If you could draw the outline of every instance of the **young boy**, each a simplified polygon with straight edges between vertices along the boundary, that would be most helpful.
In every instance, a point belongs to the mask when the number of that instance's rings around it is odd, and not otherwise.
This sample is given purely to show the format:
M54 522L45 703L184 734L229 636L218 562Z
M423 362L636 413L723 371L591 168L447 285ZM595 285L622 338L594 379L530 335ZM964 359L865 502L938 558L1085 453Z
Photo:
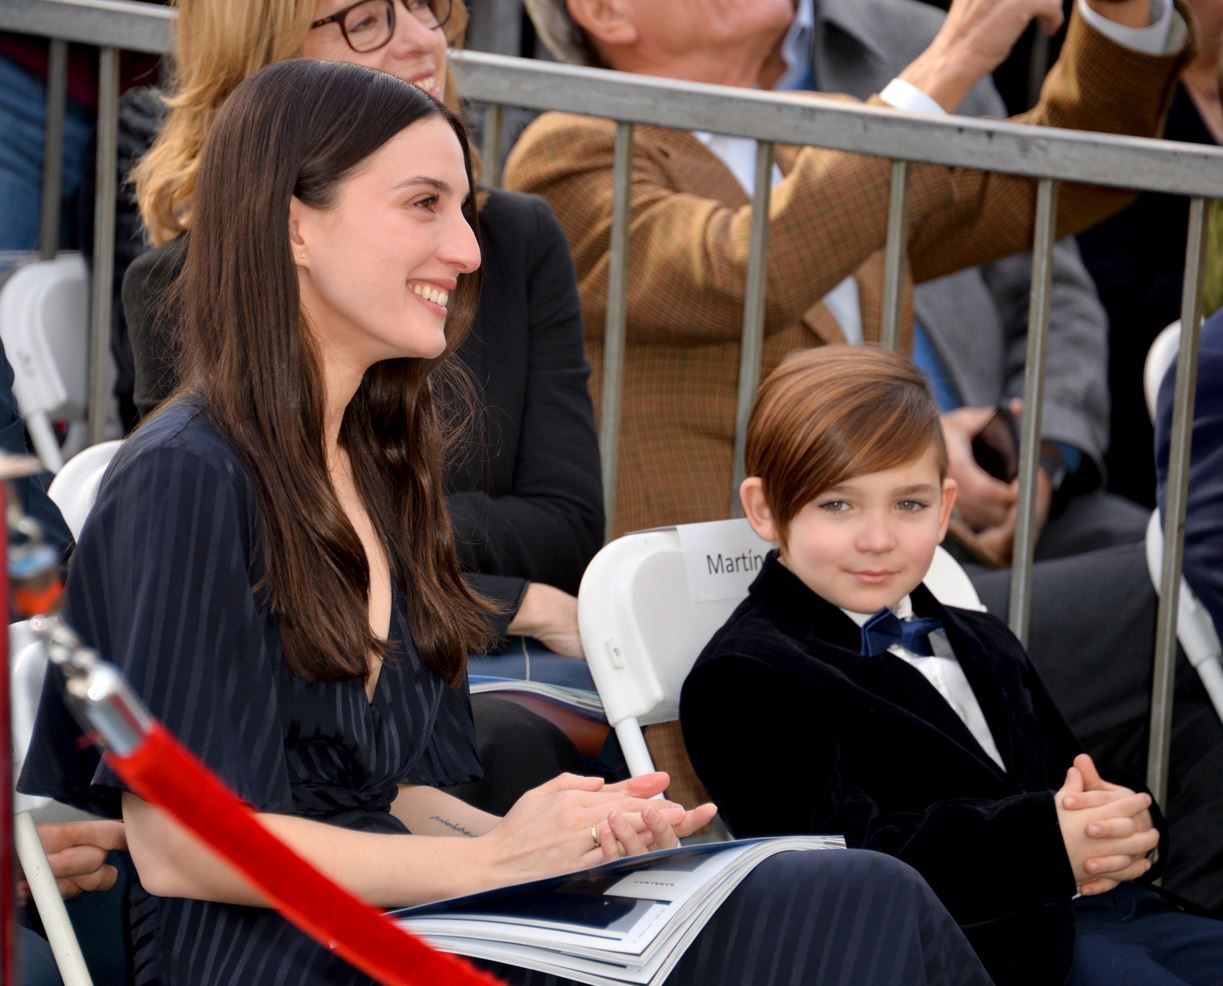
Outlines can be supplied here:
M900 357L861 347L826 347L790 356L762 385L749 425L741 497L746 515L759 535L777 543L740 607L701 654L682 691L681 718L685 741L698 773L736 836L813 832L843 832L849 844L899 856L921 872L962 927L998 984L1073 984L1218 983L1223 977L1223 923L1184 915L1152 892L1128 882L1148 873L1159 838L1149 796L1102 780L1056 710L1017 639L992 615L943 607L922 584L955 502L936 406L919 371Z

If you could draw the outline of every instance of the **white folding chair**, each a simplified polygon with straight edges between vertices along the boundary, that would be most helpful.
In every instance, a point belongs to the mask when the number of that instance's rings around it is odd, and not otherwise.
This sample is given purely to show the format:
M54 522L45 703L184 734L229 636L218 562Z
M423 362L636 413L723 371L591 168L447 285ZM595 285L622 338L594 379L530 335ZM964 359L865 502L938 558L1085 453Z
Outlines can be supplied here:
M110 462L122 444L121 440L110 440L84 449L67 461L53 479L48 489L48 495L59 509L74 538L79 537L86 518L96 499L102 478Z
M1219 716L1223 719L1223 647L1210 615L1197 598L1183 576L1180 585L1177 624L1178 640L1190 663L1197 671L1208 695ZM1177 320L1163 330L1151 345L1144 366L1144 394L1151 421L1155 420L1158 394L1164 380L1176 359L1180 342L1181 323ZM1152 513L1147 529L1145 547L1149 575L1156 592L1160 592L1164 540L1160 514L1158 510Z
M1223 719L1223 647L1210 615L1182 576L1180 584L1177 618L1177 638L1190 664L1197 670L1206 691L1218 715ZM1147 529L1145 546L1148 572L1156 592L1160 593L1163 552L1163 533L1159 510L1152 513Z
M609 543L593 558L584 575L579 592L579 624L586 657L609 722L615 730L630 772L637 776L655 769L641 730L643 726L677 719L680 687L703 647L741 601L764 553L772 546L756 537L744 519L678 528L664 528L629 534ZM958 563L940 548L925 583L943 603L983 611L978 595ZM693 541L685 532L702 528L699 551L712 558L745 559L744 563L730 562L734 570L723 591L709 593L691 585ZM722 595L718 598L693 598L703 595Z
M14 837L17 854L65 986L91 986L91 979L65 907L37 831L36 814L51 803L50 799L15 792L14 811ZM28 751L47 664L44 648L33 636L24 622L10 626L10 642L13 778L18 777Z
M88 397L89 321L89 275L80 253L63 253L51 260L33 261L15 267L0 286L0 337L15 374L14 394L36 451L49 470L57 473L67 455L83 444ZM71 422L67 441L62 452L51 422L59 420Z
M1176 358L1180 342L1181 321L1177 320L1162 330L1151 345L1144 363L1143 380L1145 400L1150 420L1154 422L1156 414L1156 404L1160 387L1166 375Z

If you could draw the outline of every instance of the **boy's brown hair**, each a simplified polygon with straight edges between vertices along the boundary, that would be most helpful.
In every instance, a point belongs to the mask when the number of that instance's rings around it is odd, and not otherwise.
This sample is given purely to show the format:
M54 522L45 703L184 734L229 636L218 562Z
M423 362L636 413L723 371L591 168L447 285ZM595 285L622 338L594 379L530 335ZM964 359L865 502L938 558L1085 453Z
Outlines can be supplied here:
M941 480L947 475L948 461L937 407L923 374L909 360L872 347L836 345L806 350L788 356L762 383L749 419L745 451L746 474L762 479L766 501L783 538L792 519L807 503L826 490L853 477L898 467L920 456L933 445L937 452Z

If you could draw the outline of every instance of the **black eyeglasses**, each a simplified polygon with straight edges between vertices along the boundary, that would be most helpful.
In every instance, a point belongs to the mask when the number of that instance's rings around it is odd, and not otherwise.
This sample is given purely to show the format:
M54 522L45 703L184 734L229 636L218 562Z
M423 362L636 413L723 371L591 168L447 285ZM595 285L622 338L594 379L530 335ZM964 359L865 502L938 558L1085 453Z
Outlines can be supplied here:
M346 42L354 52L364 53L376 50L389 43L394 34L396 14L394 0L357 0L359 1L311 24L312 30L335 22L339 25ZM451 0L400 0L408 13L428 29L439 29L448 21L452 8Z

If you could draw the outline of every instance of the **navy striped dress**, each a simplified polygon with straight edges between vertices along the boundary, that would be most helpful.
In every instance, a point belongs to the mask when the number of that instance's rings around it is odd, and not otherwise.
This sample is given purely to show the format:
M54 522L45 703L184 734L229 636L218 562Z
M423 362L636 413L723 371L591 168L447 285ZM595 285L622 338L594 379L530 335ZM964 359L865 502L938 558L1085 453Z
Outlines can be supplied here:
M480 776L467 687L450 688L421 661L412 643L401 587L395 587L390 638L397 642L369 702L363 681L309 682L292 675L285 665L276 624L262 611L255 587L262 570L257 538L258 514L254 489L240 459L197 406L187 403L168 408L124 444L109 471L71 563L64 614L85 640L118 665L158 719L256 810L297 815L349 828L390 833L407 831L388 810L400 784L449 785ZM191 900L154 898L138 890L132 904L132 929L138 984L363 983L367 980L270 911ZM67 713L50 675L22 785L107 816L119 817L122 783L94 754L75 745L79 731Z

